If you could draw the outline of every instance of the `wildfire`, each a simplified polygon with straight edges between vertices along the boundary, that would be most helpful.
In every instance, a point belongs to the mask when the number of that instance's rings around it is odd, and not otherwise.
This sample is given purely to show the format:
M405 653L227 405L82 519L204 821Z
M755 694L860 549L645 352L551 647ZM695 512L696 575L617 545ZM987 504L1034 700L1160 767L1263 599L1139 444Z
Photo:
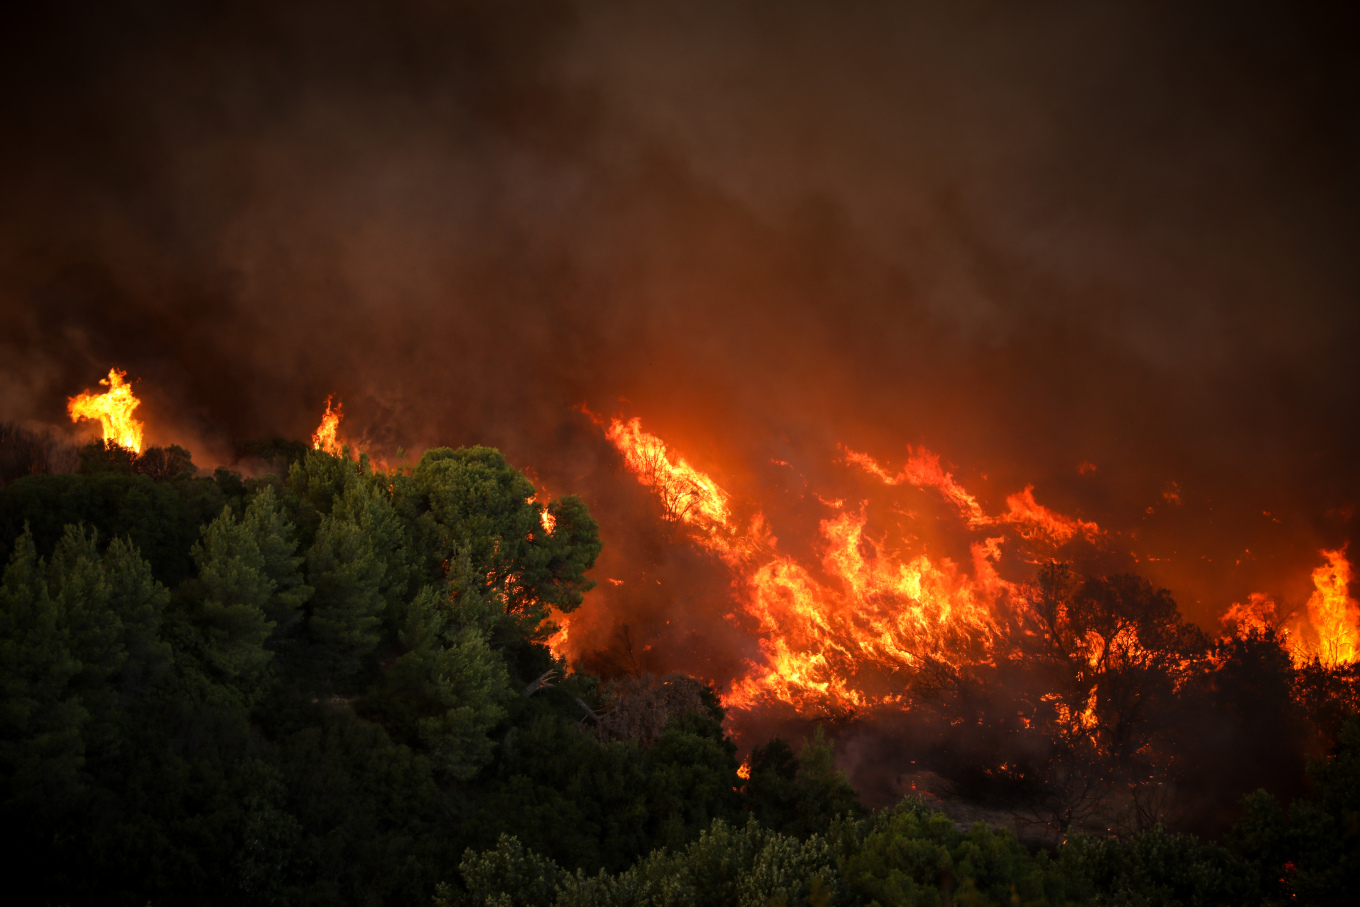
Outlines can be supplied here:
M339 441L337 435L339 424L343 417L342 404L337 401L332 409L332 396L327 395L326 408L319 426L312 436L313 448L339 457L343 452L343 446Z
M110 389L99 395L88 391L68 399L68 410L73 423L83 419L96 419L100 421L105 444L116 444L135 453L141 453L143 444L143 424L131 416L141 402L133 395L131 386L125 382L126 372L111 367L108 377L99 382Z
M996 629L995 608L1012 589L996 572L1001 536L973 543L971 575L949 560L919 553L901 558L882 541L866 537L867 514L842 509L820 524L821 563L808 566L779 551L759 512L746 526L733 519L730 496L713 479L673 454L635 418L625 422L614 418L605 431L640 482L656 491L671 516L690 528L696 541L721 557L733 571L739 607L757 624L762 656L725 691L725 704L746 709L770 698L806 710L867 708L901 701L904 681L932 663L956 664L984 659ZM902 482L939 488L975 526L993 525L976 500L939 467L938 456L918 450L899 475L890 474L866 455L848 451L847 459L894 485Z
M858 466L890 486L906 482L919 487L933 487L958 508L970 527L977 528L1010 524L1027 537L1044 536L1058 544L1064 544L1080 533L1092 538L1102 532L1096 523L1063 516L1036 502L1032 485L1007 497L1008 513L989 517L974 496L968 493L940 464L939 456L923 448L908 448L908 458L901 471L893 475L868 454L846 449L845 462Z
M991 663L1003 634L1029 605L1021 591L998 572L1007 535L1049 551L1080 538L1098 541L1105 532L1095 523L1057 512L1037 502L1032 485L1007 496L1004 511L990 513L926 448L910 449L901 469L889 469L867 454L843 448L843 461L889 486L909 485L937 493L973 535L968 563L930 553L912 534L900 542L870 534L866 502L856 508L815 496L831 512L821 523L813 560L801 560L782 551L759 512L746 523L736 518L733 499L720 485L643 429L639 419L613 419L603 429L639 482L657 493L668 518L685 527L693 540L719 557L732 572L738 622L754 624L760 653L722 694L725 706L747 710L772 701L785 703L804 713L857 711L904 703L914 679L930 679L933 671ZM1352 660L1360 653L1360 606L1347 595L1351 572L1342 550L1322 552L1327 562L1312 574L1316 591L1308 603L1307 626L1286 631L1271 599L1257 594L1224 615L1224 625L1237 634L1274 628L1292 641L1296 660L1320 658L1329 665ZM1150 656L1131 629L1110 639L1094 637L1079 647L1094 671L1105 670L1107 660L1137 665ZM1097 688L1092 687L1085 702L1068 707L1064 720L1088 732L1096 727Z
M1353 572L1343 548L1319 551L1325 562L1312 571L1313 591L1302 614L1292 616L1280 613L1277 603L1265 593L1251 593L1246 603L1236 603L1219 619L1229 632L1241 636L1273 629L1281 634L1295 664L1299 666L1316 659L1329 668L1354 661L1360 656L1360 605L1348 594Z
M623 455L628 468L636 474L641 483L653 489L661 499L668 518L703 528L727 527L729 520L729 496L708 476L692 467L681 457L672 457L661 439L642 430L639 418L634 418L626 422L614 418L604 433Z
M1316 637L1316 648L1312 653L1328 666L1353 661L1360 653L1360 606L1347 594L1353 571L1343 549L1320 551L1327 562L1314 570L1312 576L1315 589L1307 603L1307 616Z
M1265 593L1252 592L1245 603L1235 603L1218 619L1228 631L1242 637L1252 634L1258 634L1281 627L1276 602Z
M570 634L570 615L554 614L554 622L557 628L544 641L555 659L566 660L568 655L568 649L567 645Z
M945 498L957 506L972 527L992 524L992 520L986 516L977 500L955 481L952 475L941 467L938 455L924 448L913 449L908 446L908 458L901 471L895 475L891 474L867 454L846 449L846 462L859 466L888 485L898 485L905 481L918 487L933 487L938 489Z

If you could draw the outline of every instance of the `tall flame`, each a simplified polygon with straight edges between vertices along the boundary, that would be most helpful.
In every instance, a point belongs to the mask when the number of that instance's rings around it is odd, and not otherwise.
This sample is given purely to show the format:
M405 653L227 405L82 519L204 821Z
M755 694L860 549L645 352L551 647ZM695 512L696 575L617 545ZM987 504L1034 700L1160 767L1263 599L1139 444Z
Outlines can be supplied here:
M1353 571L1343 549L1320 551L1327 562L1314 570L1312 576L1315 589L1307 603L1307 614L1317 639L1315 655L1325 664L1333 665L1354 661L1360 653L1360 607L1348 593Z
M339 441L337 435L339 424L343 417L342 410L342 404L337 401L332 409L333 396L328 395L326 402L326 408L319 426L312 436L313 448L328 453L338 456L342 455L343 446Z
M131 386L125 382L126 372L112 367L107 377L99 382L110 389L100 395L87 391L68 399L68 410L73 423L83 419L100 420L104 442L118 445L135 453L141 453L143 444L143 424L131 416L141 402L133 395Z

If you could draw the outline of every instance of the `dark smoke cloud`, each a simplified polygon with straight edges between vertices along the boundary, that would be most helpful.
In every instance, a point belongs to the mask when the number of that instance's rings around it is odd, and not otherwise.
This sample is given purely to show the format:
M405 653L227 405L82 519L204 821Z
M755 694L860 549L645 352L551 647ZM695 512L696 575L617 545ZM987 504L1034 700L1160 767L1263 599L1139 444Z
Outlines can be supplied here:
M9 21L0 50L6 135L0 157L0 418L61 422L65 400L116 364L138 377L153 440L192 439L202 461L229 460L233 440L311 431L326 393L343 395L350 427L389 447L494 443L560 493L583 491L599 506L616 499L617 467L577 406L634 413L740 491L760 486L774 457L818 480L840 441L891 459L913 442L939 450L993 506L1031 481L1041 502L1103 521L1200 620L1251 589L1270 588L1302 602L1316 549L1354 535L1357 375L1357 104L1353 22L1330 12L1250 4L1086 4L438 3L48 4Z

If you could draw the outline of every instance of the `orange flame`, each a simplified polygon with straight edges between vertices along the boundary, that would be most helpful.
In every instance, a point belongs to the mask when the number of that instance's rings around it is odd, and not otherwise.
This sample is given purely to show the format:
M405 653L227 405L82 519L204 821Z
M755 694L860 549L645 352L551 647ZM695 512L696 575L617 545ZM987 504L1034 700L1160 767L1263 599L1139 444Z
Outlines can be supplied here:
M570 617L556 612L553 619L557 629L543 641L555 659L567 660L569 651L567 646L570 634Z
M956 505L972 526L988 525L993 521L986 516L977 500L955 481L951 473L946 472L940 465L939 456L922 447L914 450L909 445L908 452L909 456L902 470L896 475L892 475L867 454L846 449L846 461L859 466L879 478L887 485L898 485L905 481L918 487L933 487L938 489L945 498Z
M337 456L343 455L343 446L339 441L337 435L339 424L343 416L341 403L337 402L332 410L332 396L328 395L326 402L326 408L319 426L312 436L313 448Z
M1353 574L1343 545L1340 549L1319 551L1326 562L1313 570L1311 576L1314 587L1303 614L1293 615L1281 614L1274 600L1264 593L1256 592L1249 594L1247 603L1234 603L1220 619L1229 632L1241 637L1275 628L1298 667L1316 659L1330 668L1360 659L1360 605L1348 593Z
M1312 578L1315 589L1307 603L1308 619L1316 636L1316 647L1313 653L1326 665L1336 665L1355 661L1360 652L1360 607L1348 593L1352 570L1343 548L1320 552L1327 562L1313 571Z
M1247 603L1234 603L1219 619L1226 629L1235 634L1244 637L1251 634L1259 634L1279 627L1280 621L1276 602L1265 593L1255 592L1249 594Z
M1060 545L1070 540L1079 532L1088 536L1096 536L1100 531L1097 524L1057 514L1036 502L1033 495L1033 486L1029 485L1021 492L1008 496L1007 501L1009 512L996 521L1016 524L1022 534L1042 533Z
M940 465L939 456L923 448L908 448L909 456L901 471L894 476L868 454L846 449L845 461L860 467L890 486L907 482L918 487L933 487L958 508L971 528L1008 524L1016 526L1019 532L1029 538L1042 536L1059 545L1066 543L1080 533L1093 538L1102 532L1096 523L1060 515L1036 502L1032 485L1007 497L1008 512L999 516L988 516L975 497L969 493Z
M747 526L735 519L732 497L711 478L691 465L633 420L613 419L604 430L637 480L657 493L670 518L686 528L696 542L718 555L733 572L737 608L755 625L760 653L722 694L725 706L745 710L767 702L783 702L806 714L868 709L904 702L912 681L938 668L991 663L1003 634L1027 604L1020 590L998 573L1005 536L984 537L971 543L971 564L960 565L922 550L919 542L896 549L888 539L868 536L865 504L856 511L818 497L833 513L821 522L816 563L804 563L782 552L759 512ZM1006 497L1006 511L993 515L941 466L939 456L917 447L899 472L888 470L867 454L845 449L844 460L888 485L909 484L938 491L972 531L1007 526L1026 539L1060 546L1081 536L1096 541L1104 532L1096 523L1060 514L1036 502L1032 485ZM1292 650L1297 661L1319 657L1332 664L1360 655L1360 608L1347 594L1351 572L1342 550L1322 552L1328 562L1313 573L1315 592L1308 605L1309 630L1283 636L1316 641ZM1094 636L1078 648L1094 670L1104 670L1109 660L1137 663L1149 656L1132 629L1108 640ZM1245 605L1237 605L1222 619L1235 633L1281 626L1273 601L1254 594ZM1058 718L1087 733L1097 730L1097 691L1093 686L1084 702L1065 706Z
M131 416L141 402L133 395L131 386L124 381L127 372L112 367L107 378L101 379L100 384L108 386L109 390L101 394L94 394L88 391L68 399L68 410L73 423L82 419L96 419L100 421L105 444L115 444L135 453L140 453L143 445L143 424Z
M747 709L768 698L805 710L858 709L902 701L903 679L932 662L958 663L985 658L996 629L993 611L999 598L1013 590L995 570L1001 537L973 544L971 577L948 559L934 559L923 553L901 559L881 542L865 537L866 514L846 511L821 522L821 563L813 568L780 553L760 513L745 527L734 520L729 495L711 478L670 453L662 440L644 431L636 417L626 423L614 418L605 432L640 482L656 491L671 518L687 526L697 541L720 556L734 572L739 606L757 624L762 657L733 682L723 697L728 706ZM890 475L866 455L848 451L847 459L870 470L891 485L902 481L938 487L978 525L990 524L976 501L939 467L938 456L919 450L899 476Z
M641 483L653 489L661 499L668 518L704 528L726 527L729 520L728 495L706 475L690 466L682 457L671 457L662 439L641 430L640 419L634 418L625 423L616 418L612 420L605 432L606 436L623 454L627 467L636 474Z
M1076 712L1056 694L1046 694L1041 699L1053 703L1055 717L1059 726L1089 732L1096 730L1099 725L1096 709L1098 702L1098 686L1093 686L1087 695L1081 711Z
M775 557L746 577L745 611L758 620L765 663L750 665L746 676L735 682L725 701L735 707L750 707L767 697L805 708L859 709L901 701L902 680L933 661L955 664L984 658L996 628L991 611L996 597L1005 587L994 572L984 545L974 546L974 559L987 565L971 579L946 558L936 563L923 553L904 562L887 553L868 554L865 549L880 550L864 538L865 515L844 512L820 525L825 546L821 565L831 582L821 584L808 569L786 557Z

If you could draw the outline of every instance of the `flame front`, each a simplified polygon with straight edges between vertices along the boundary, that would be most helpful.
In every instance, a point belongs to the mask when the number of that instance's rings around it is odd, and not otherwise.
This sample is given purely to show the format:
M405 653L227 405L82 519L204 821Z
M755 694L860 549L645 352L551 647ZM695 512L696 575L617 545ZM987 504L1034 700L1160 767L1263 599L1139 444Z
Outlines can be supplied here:
M886 468L869 455L843 448L843 461L888 486L909 485L936 493L972 533L969 565L929 553L918 540L893 546L888 538L868 535L867 503L856 510L818 498L835 512L820 523L814 562L803 562L781 550L759 512L745 524L735 517L732 497L709 476L693 467L634 419L611 421L604 431L638 481L657 493L668 518L685 527L693 540L719 557L733 572L737 623L754 624L760 653L724 691L724 705L742 710L782 702L804 714L839 713L905 704L917 677L929 681L937 671L993 663L1004 638L1029 617L1025 592L1002 577L998 569L1008 532L1023 549L1047 557L1078 537L1098 543L1106 534L1096 523L1057 513L1036 501L1033 485L1007 496L1004 511L991 513L925 448L911 449L901 470ZM1313 572L1314 591L1303 616L1288 624L1267 596L1255 594L1223 615L1224 626L1238 634L1277 631L1299 664L1317 658L1328 666L1351 662L1360 654L1360 606L1348 595L1351 568L1341 549L1322 551L1326 562ZM1131 629L1108 640L1096 635L1078 647L1094 672L1104 671L1106 660L1141 664L1149 655ZM1090 732L1096 727L1097 686L1090 688L1084 702L1062 706L1058 719Z
M339 457L343 452L343 446L339 441L337 435L340 421L343 417L342 410L342 404L337 401L332 409L333 396L328 395L326 402L326 408L319 426L312 436L313 448Z
M992 612L998 597L1010 588L996 574L991 561L996 548L974 546L975 572L970 578L946 558L937 563L924 553L902 561L865 539L865 514L847 512L821 523L823 550L821 566L830 583L819 582L809 570L788 557L774 557L745 577L744 610L758 621L765 664L752 664L746 676L734 684L727 701L735 707L751 707L767 696L804 708L859 709L901 701L902 682L933 662L953 664L984 659L997 627Z
M125 382L126 372L111 367L108 377L99 382L110 389L99 395L88 391L68 399L68 410L73 423L83 419L97 419L101 424L105 444L115 444L135 453L141 454L143 443L143 424L131 415L141 403L133 394L131 386Z
M728 706L747 709L772 699L808 712L853 710L901 702L904 681L933 663L958 664L985 660L997 629L995 611L1013 589L997 572L1001 535L972 544L972 574L947 559L920 553L900 557L883 542L866 537L867 514L845 510L820 522L820 564L808 565L780 552L759 512L745 526L734 519L729 495L712 479L669 451L661 439L644 431L636 417L626 422L614 419L605 431L640 482L656 491L671 518L688 526L697 542L721 557L734 572L739 608L756 623L762 659L748 663L745 674L733 681L723 697ZM889 484L904 482L938 489L976 528L1021 519L988 517L975 499L940 468L938 458L924 450L915 452L901 474L891 474L866 455L849 452L846 458ZM1063 523L1033 502L1032 489L1025 489L1026 521L1036 522L1035 513L1047 514L1055 525L1095 529L1093 524Z

